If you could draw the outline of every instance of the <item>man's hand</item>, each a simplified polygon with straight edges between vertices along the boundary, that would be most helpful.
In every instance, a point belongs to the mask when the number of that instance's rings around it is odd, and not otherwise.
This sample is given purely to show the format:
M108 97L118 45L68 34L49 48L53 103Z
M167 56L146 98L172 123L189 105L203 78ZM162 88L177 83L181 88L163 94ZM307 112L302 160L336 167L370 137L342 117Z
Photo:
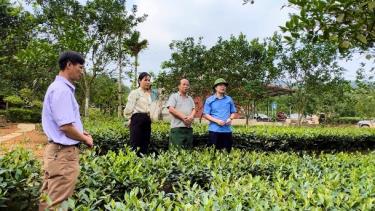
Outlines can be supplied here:
M218 119L217 119L216 123L221 126L223 126L227 123L222 120Z
M183 118L183 123L184 123L186 127L190 127L192 122L189 118L190 117L186 116Z
M227 125L231 125L232 124L232 120L233 119L229 118L227 119L225 124Z
M91 135L87 133L84 132L85 139L84 142L89 148L93 148L94 143L93 145L93 139Z
M92 148L93 146L93 139L91 135L86 131L81 132L76 129L73 125L74 124L70 123L62 126L60 126L60 130L65 133L66 136L74 140L80 141L85 144L89 147Z
M131 120L130 122L130 118L129 120L125 120L124 125L124 127L130 128Z
M192 116L187 116L184 118L184 122L185 122L189 125L191 125L193 123L194 119Z
M93 139L91 135L91 133L90 135L87 131L83 131L83 133L87 139L85 140L85 144L90 148L94 147L93 146Z

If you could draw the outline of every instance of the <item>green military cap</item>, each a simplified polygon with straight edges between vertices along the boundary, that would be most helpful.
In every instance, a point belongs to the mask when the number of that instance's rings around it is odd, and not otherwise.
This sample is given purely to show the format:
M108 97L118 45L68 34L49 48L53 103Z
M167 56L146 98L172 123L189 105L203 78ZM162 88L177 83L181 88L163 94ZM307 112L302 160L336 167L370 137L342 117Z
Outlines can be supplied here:
M213 88L215 88L217 85L222 84L223 84L227 86L229 85L226 81L226 80L222 78L219 78L215 80Z

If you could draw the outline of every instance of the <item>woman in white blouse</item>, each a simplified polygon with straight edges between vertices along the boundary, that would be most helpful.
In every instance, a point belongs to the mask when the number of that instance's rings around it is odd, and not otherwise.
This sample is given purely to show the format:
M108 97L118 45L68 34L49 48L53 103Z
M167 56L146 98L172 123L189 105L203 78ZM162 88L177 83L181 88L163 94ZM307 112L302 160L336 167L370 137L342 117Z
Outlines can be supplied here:
M146 72L141 72L138 78L138 83L139 87L136 89L131 91L128 97L128 100L124 112L125 119L128 119L130 122L130 141L132 149L137 151L138 157L147 153L150 140L151 132L151 128L150 109L152 100L151 99L151 92L150 88L151 84L150 82L151 76Z

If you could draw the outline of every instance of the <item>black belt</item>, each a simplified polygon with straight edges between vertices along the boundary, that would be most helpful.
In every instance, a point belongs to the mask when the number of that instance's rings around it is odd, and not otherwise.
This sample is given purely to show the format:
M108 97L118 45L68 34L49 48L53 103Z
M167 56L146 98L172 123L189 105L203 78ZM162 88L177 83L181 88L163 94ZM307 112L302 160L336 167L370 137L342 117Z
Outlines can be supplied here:
M65 145L58 143L52 141L54 140L49 140L48 143L57 145L63 147L72 147L70 146L79 147L80 145L80 143L79 143L72 145Z
M138 112L133 114L134 115L145 115L150 116L150 113L148 112Z
M192 127L176 127L174 128L185 129L192 129ZM172 129L173 129L173 128L172 127Z

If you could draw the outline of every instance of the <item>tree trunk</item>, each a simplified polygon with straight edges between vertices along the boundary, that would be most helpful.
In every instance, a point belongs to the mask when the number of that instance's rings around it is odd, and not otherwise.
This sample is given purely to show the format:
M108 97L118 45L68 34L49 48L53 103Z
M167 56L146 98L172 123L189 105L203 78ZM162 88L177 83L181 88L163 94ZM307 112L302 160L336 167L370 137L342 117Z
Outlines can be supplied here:
M256 106L256 101L254 98L253 103L253 117L255 117L257 111Z
M249 101L245 107L245 111L246 125L247 126L249 125L249 121L251 109L251 102L249 99Z
M84 115L85 117L89 117L89 106L90 90L90 86L85 83L85 98L84 111Z
M137 72L138 62L138 55L135 55L135 61L134 76L133 87L136 88L137 86L137 82L138 80L137 81L138 76L137 78L138 74Z
M298 126L301 126L302 124L302 119L305 108L306 107L307 99L303 93L301 95L303 96L300 98L301 100L299 103L298 107L297 111L298 109L298 123L297 121Z
M122 57L121 40L121 36L120 34L119 41L119 51L118 64L119 68L118 85L118 117L121 117L122 115L122 83L121 84L122 78Z
M83 75L83 79L84 95L84 101L80 103L83 103L83 115L84 117L88 117L88 113L89 97L89 93L90 91L88 79L88 75L86 71L85 71Z
M298 121L297 119L298 123L297 121L298 126L301 126L302 124L302 114L298 112Z
M91 78L89 77L85 69L84 72L83 78L84 84L84 115L85 117L89 117L89 108L90 102L91 88L94 81L97 75L98 68L97 64L97 60L95 59L98 55L96 50L93 50L91 57L91 59L93 63L92 71L92 75Z

